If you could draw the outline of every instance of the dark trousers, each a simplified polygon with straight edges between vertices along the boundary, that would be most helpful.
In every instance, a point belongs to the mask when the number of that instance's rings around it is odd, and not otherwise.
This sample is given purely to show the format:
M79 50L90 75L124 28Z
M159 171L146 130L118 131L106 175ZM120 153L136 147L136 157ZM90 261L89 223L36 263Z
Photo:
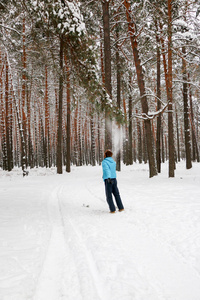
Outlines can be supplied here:
M105 182L105 186L106 198L111 212L115 211L116 209L113 200L112 194L114 195L115 199L118 209L124 209L119 192L117 185L117 181L116 178L111 179L111 181L113 183L108 183L108 182L107 178L104 182Z

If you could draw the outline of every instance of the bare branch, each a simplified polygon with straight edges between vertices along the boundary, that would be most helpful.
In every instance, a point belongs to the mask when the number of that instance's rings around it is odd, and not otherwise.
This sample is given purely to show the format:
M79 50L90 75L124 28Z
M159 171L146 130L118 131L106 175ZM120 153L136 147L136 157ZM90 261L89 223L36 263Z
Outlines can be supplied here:
M19 35L21 35L21 33L15 29L4 25L0 24L0 26L4 28L15 32Z

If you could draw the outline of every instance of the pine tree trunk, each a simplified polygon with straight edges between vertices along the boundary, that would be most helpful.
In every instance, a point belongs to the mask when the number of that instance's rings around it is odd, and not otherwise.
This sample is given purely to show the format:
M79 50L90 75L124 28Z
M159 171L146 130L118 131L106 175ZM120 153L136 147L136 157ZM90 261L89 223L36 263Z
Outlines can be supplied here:
M98 115L97 122L98 122L97 129L97 140L98 144L97 149L97 161L100 166L101 164L101 141L100 126L100 115L98 111Z
M38 167L38 124L37 120L36 109L34 109L34 132L35 138L34 145L35 143L34 148L34 166ZM34 107L36 107L36 105L34 102Z
M78 166L79 165L78 160L78 137L77 126L78 110L78 104L77 102L74 116L74 120L73 131L72 129L74 136L74 157L76 166Z
M139 87L141 99L142 111L145 116L148 116L148 103L146 95L145 87L145 83L143 74L141 62L139 57L139 53L137 39L135 33L135 25L131 17L131 6L130 1L126 0L124 0L124 5L126 9L126 14L128 25L128 29L130 37L131 43L134 59L136 69L138 85ZM152 132L151 123L149 119L145 119L144 121L145 127L145 131L147 147L149 166L149 176L152 177L156 175L157 175L157 171L154 154L154 146Z
M172 95L172 0L168 0L168 74L168 124L168 137L169 157L169 177L174 177L175 162L174 157L174 134L173 129L174 131L173 124L173 107L172 100L173 102Z
M104 1L102 2L103 14L103 21L104 41L104 60L105 80L105 89L107 94L110 99L112 99L112 95L111 76L111 57L110 36L110 26L109 5L109 1ZM109 113L106 108L105 115L105 149L112 149L112 122Z
M137 150L138 155L137 156L138 160L140 164L142 163L143 155L144 148L142 152L142 133L139 119L137 119L137 135L138 139L136 140L138 140L137 145L138 145ZM136 114L137 116L138 112L136 109Z
M165 152L164 139L163 126L161 126L161 137L162 151L162 161L164 164L165 160Z
M79 105L79 110L78 125L78 140L79 156L79 165L81 166L83 165L82 150L82 125L81 110L82 112L81 107L81 105Z
M132 130L133 132L132 127L133 127L132 124L132 104L131 87L131 78L129 78L129 118L128 133L129 137L128 142L128 164L131 165L133 164L133 154L132 149L133 139Z
M5 111L4 104L3 102L2 115L1 126L2 142L2 147L3 163L3 170L8 170L8 159L7 152L6 135L6 125L5 121L6 117L5 116Z
M69 68L67 67L67 133L66 144L67 142L66 149L67 153L66 154L66 172L68 172L68 174L71 170L71 135L71 111L70 90L70 77ZM66 66L67 66L67 62L66 61Z
M119 50L117 46L116 56L116 60L117 74L117 105L118 109L120 109L121 103L121 75L119 54ZM117 171L121 171L121 153L120 149L121 143L120 124L117 124L119 131L119 144L118 142L119 147L116 152L116 169ZM119 36L119 32L117 27L116 30L116 35L118 41Z
M57 143L57 172L58 174L62 174L63 173L62 170L62 114L63 96L63 47L64 45L63 38L61 35L60 40L60 53L59 57L60 61L60 65L59 84L59 98L58 117L58 126Z
M136 134L137 130L136 126L136 122L134 119L134 123L133 136L133 161L136 162L137 160L136 145Z
M27 117L28 133L28 140L27 138L28 146L28 165L32 168L34 167L33 156L33 150L32 141L31 124L31 114L30 97L30 92L29 94L27 89Z
M126 103L124 95L124 92L123 94L123 104L125 119L124 134L125 136L123 143L123 160L124 164L128 165L128 133L127 118Z
M12 153L10 142L11 137L10 136L10 118L9 101L9 94L8 71L8 64L6 61L6 70L5 87L5 119L6 137L6 154L7 156L5 160L6 160L6 170L10 171L12 170L11 161L11 151Z
M180 149L179 134L179 128L178 115L176 111L176 123L177 137L177 157L179 163L180 161Z
M175 165L174 155L175 151L174 146L173 117L172 92L172 14L172 9L171 0L168 0L168 53L168 68L167 65L165 53L164 41L161 37L162 51L163 61L165 77L166 86L166 90L168 102L168 148L169 170L169 177L174 177L174 173ZM166 149L166 153L167 155L167 151ZM161 28L161 23L160 26Z
M183 93L184 111L184 130L185 142L186 160L186 169L188 169L192 168L191 151L190 129L189 126L189 116L188 97L188 90L187 77L186 62L184 57L182 59L182 64L183 82ZM185 47L182 47L182 52L185 57L186 54L186 50Z
M143 147L142 151L143 149L142 153L143 157L143 162L146 163L147 163L148 159L147 146L146 138L145 133L145 127L143 122L143 137L142 141Z
M48 72L47 65L45 65L45 137L44 160L46 168L50 166L49 153L50 152L49 145L49 108L48 91Z
M95 166L95 143L94 128L94 116L92 111L91 110L90 121L91 137L91 165L94 166Z
M194 118L193 105L192 98L192 94L191 89L189 84L189 91L190 107L190 112L191 118L190 123L191 121L192 137L192 160L195 161L199 162L199 154L196 135L195 129ZM198 123L198 117L197 118L197 125ZM189 78L189 73L188 75L188 80ZM198 116L198 114L196 115Z
M189 87L189 92L190 108L191 123L192 133L192 160L195 161L196 159L196 154L195 139L194 123L193 103L192 102L192 94L190 84ZM189 79L189 73L188 75L188 81Z
M21 96L22 114L22 118L23 126L22 124L23 132L23 138L22 143L24 143L25 151L25 155L22 156L22 169L24 170L27 165L27 125L26 106L26 84L27 78L26 73L27 57L26 50L25 31L25 17L23 20L23 46L22 63L23 67L22 74L22 89Z
M161 101L160 103L161 95L161 69L160 52L159 45L160 41L158 35L156 35L157 47L157 110L158 112L161 108ZM161 173L161 114L159 114L159 115L157 118L157 123L156 142L156 155L157 167L158 173Z
M0 105L1 117L0 122L1 133L0 131L1 137L2 152L3 166L2 164L3 170L7 170L7 157L6 136L5 115L5 104L3 100L3 87L4 89L3 82L3 75L4 67L3 63L1 59L1 50L0 53L0 65L2 65L2 68L0 76Z

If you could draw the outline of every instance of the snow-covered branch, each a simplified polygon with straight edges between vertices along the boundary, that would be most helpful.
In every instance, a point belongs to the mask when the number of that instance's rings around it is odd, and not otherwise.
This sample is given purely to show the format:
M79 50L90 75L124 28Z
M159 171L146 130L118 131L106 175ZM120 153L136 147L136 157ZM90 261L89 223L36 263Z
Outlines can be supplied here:
M4 24L0 24L0 26L4 28L15 32L19 35L21 35L21 33L15 29L8 26L2 25Z

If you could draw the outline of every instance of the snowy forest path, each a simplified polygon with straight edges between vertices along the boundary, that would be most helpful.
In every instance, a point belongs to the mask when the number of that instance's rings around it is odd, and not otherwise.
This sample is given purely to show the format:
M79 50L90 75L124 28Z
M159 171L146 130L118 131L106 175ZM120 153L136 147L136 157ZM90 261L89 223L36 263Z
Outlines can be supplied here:
M48 204L49 212L49 218L52 226L50 239L43 265L39 278L36 289L36 294L35 292L34 300L39 300L46 299L50 300L56 299L60 299L61 295L61 288L60 286L62 281L63 275L63 267L65 264L66 243L65 242L63 232L63 226L59 204L57 195L59 190L61 189L61 186L56 186L53 190L50 195Z
M184 286L193 286L193 295L200 295L199 283L200 277L194 268L184 260L180 254L172 247L170 237L165 240L162 236L164 227L157 233L157 220L165 217L163 209L165 202L160 207L160 199L152 199L147 207L140 201L135 201L131 207L126 207L125 212L117 213L113 216L109 214L104 192L104 183L96 176L91 177L89 173L82 176L72 175L66 182L62 181L52 190L48 205L50 218L52 225L52 233L42 273L40 277L37 297L33 300L40 300L44 299L53 300L67 299L74 300L94 300L143 299L158 300L173 299L175 294L177 299L187 300L192 291L185 292ZM125 199L130 199L130 191L128 187L128 178L126 178L127 186L122 192ZM176 206L168 212L170 220L176 217ZM156 211L160 210L161 215L152 217L152 209L156 205ZM146 191L148 194L150 187L146 187ZM192 300L199 300L198 297Z
M118 174L118 185L125 208L124 212L110 213L105 197L104 183L101 177L101 167L89 167L73 168L73 173L60 175L54 174L50 169L47 177L47 171L35 170L26 178L6 178L0 182L0 210L1 214L0 223L0 270L2 274L0 278L0 300L47 300L175 300L199 300L200 290L200 261L199 257L200 241L200 221L199 216L200 208L199 197L200 187L199 166L195 176L185 176L172 181L161 177L149 180L142 168L137 170L127 168L122 172Z
M48 206L49 210L49 218L52 226L50 239L40 276L38 282L34 298L34 300L39 300L46 299L50 300L65 299L84 299L109 300L110 298L106 293L105 288L98 274L95 263L86 246L82 242L81 237L77 231L69 214L64 216L62 206L61 196L65 185L61 184L55 187L54 187L50 195Z

